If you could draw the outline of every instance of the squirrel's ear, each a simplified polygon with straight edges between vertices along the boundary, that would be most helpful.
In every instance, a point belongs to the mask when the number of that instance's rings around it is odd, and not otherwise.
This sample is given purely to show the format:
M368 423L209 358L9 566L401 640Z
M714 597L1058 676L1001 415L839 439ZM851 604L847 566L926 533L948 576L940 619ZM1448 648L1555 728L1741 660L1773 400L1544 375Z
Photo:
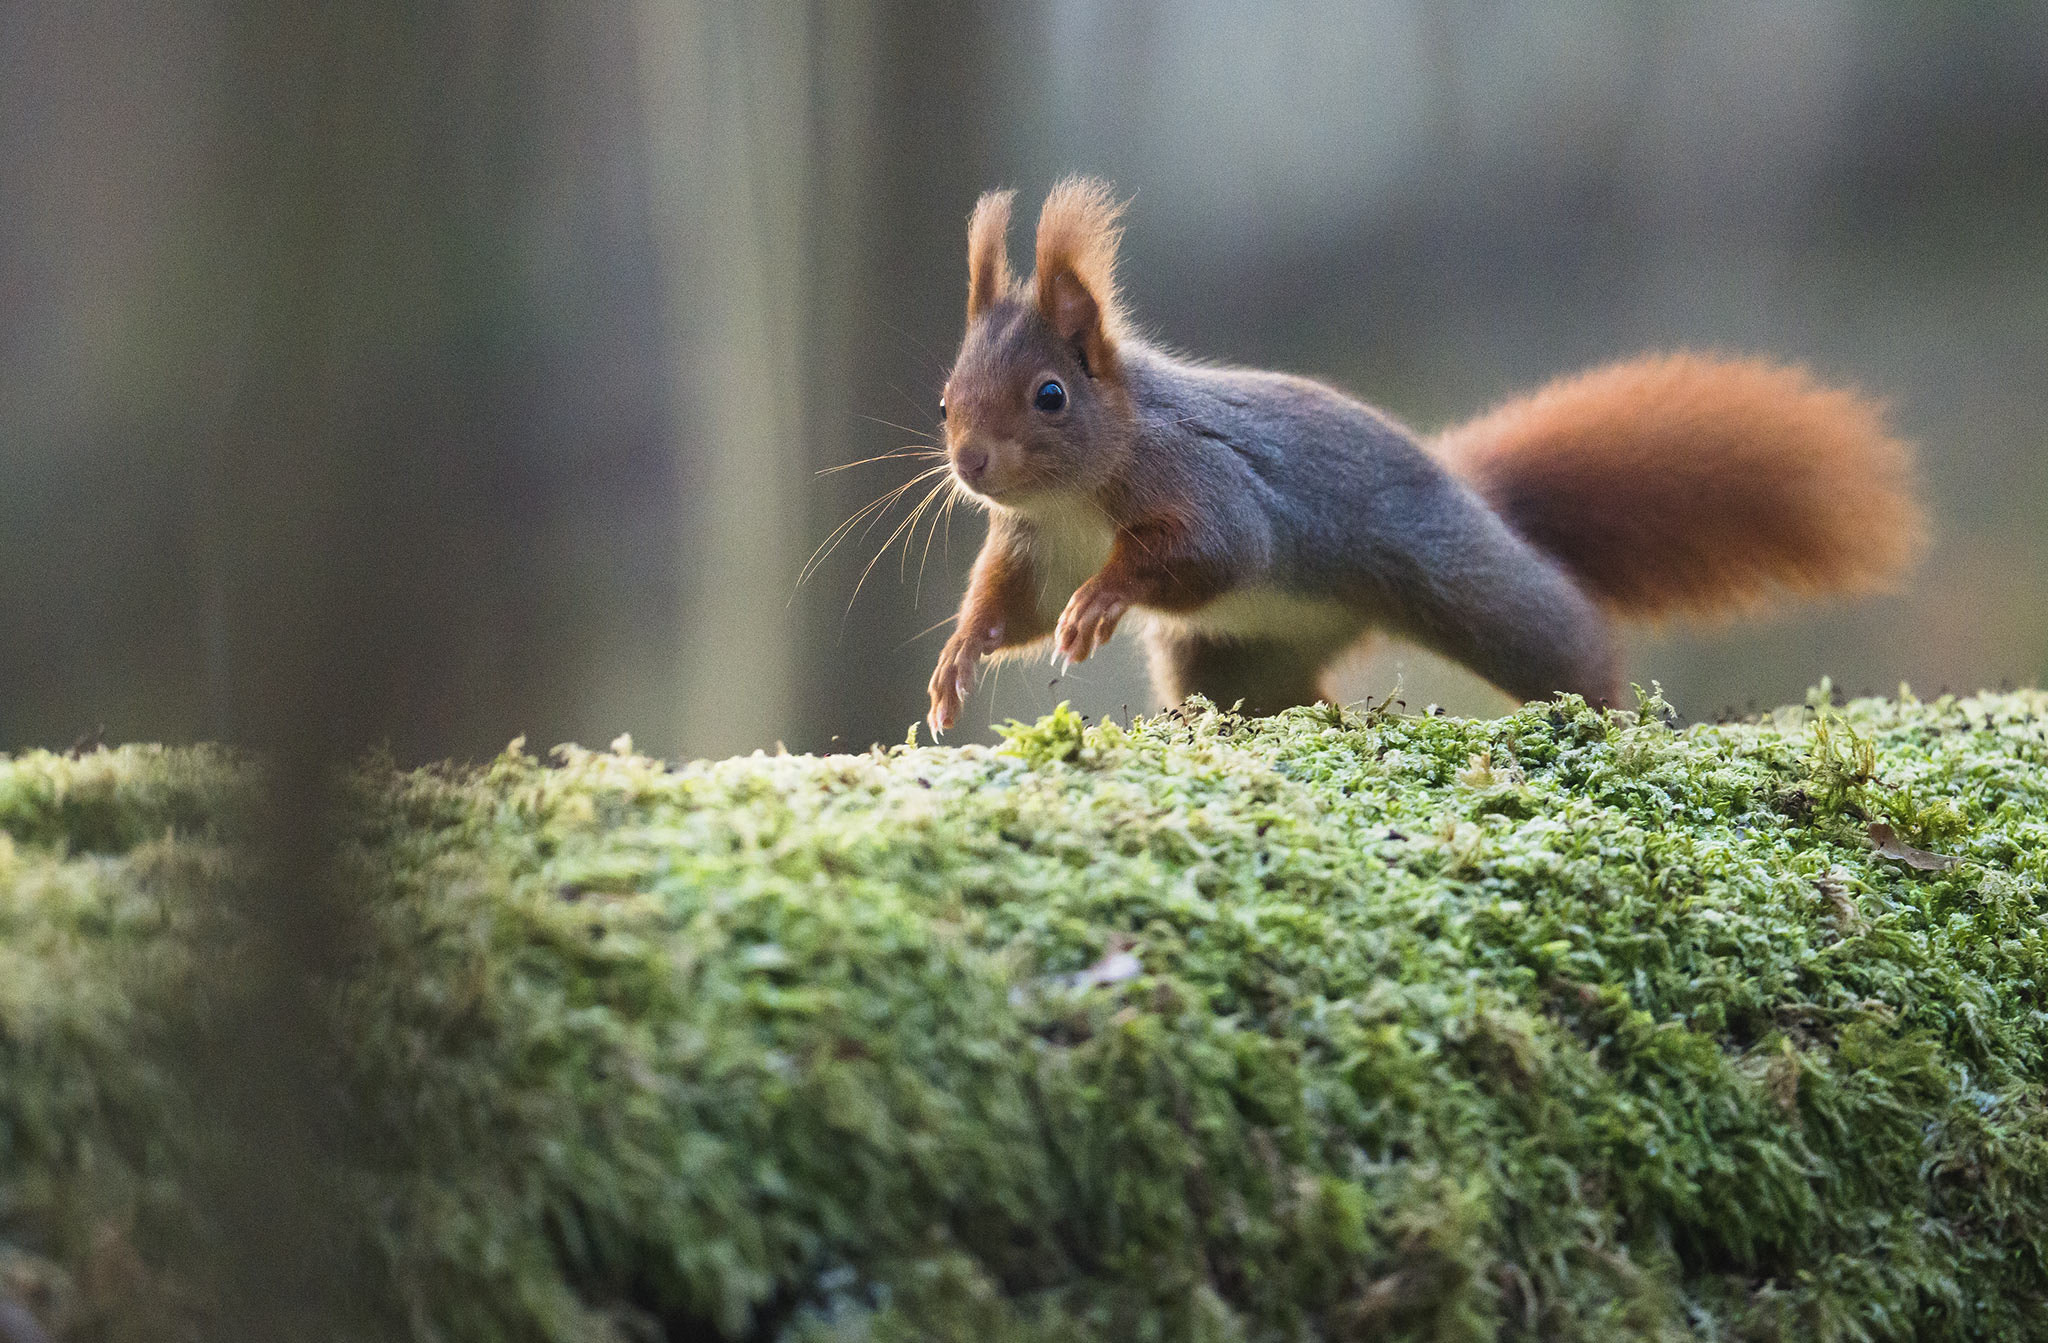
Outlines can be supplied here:
M1041 316L1078 351L1092 376L1116 375L1116 347L1123 333L1123 320L1117 301L1114 271L1121 230L1118 221L1124 207L1105 181L1071 176L1056 185L1046 199L1039 218L1036 243L1035 299Z
M979 199L970 219L968 234L969 278L967 316L970 322L993 303L1003 298L1013 284L1006 247L1014 190L985 192Z

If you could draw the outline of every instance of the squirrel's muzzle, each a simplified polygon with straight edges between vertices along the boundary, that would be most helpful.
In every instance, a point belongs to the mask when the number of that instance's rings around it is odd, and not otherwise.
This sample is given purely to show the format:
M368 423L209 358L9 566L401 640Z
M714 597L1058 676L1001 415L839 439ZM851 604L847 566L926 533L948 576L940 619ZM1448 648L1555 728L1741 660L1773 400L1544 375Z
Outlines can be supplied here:
M952 454L952 464L954 472L961 482L971 488L982 486L988 473L989 455L986 449L979 445L964 444L955 448Z

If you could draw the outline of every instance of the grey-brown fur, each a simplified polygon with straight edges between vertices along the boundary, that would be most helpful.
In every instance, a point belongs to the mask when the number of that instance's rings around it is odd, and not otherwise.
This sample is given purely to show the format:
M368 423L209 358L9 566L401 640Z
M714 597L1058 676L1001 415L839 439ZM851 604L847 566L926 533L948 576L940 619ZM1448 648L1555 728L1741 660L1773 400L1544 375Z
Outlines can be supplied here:
M1598 701L1615 696L1615 648L1608 620L1554 562L1512 532L1474 493L1431 458L1409 431L1363 404L1318 383L1288 375L1191 365L1131 342L1123 346L1126 383L1136 412L1141 461L1164 464L1174 479L1161 494L1182 498L1242 564L1238 587L1274 586L1303 597L1328 598L1354 613L1357 626L1342 640L1187 636L1157 625L1149 632L1156 687L1169 702L1196 691L1225 706L1242 698L1258 712L1316 699L1321 669L1372 628L1398 634L1466 665L1516 697L1537 698L1568 690Z

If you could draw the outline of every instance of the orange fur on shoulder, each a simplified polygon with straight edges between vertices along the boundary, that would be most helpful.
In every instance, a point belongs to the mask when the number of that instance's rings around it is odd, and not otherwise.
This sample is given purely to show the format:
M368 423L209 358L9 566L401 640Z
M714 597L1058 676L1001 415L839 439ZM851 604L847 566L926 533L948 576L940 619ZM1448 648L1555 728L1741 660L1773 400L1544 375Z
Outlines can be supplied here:
M1678 353L1639 359L1560 380L1439 437L1434 450L1523 536L1555 557L1609 608L1630 616L1731 613L1761 606L1778 588L1799 593L1872 591L1885 587L1916 559L1926 544L1927 526L1914 494L1910 450L1888 431L1881 407L1851 391L1821 386L1803 369L1759 361Z
M968 235L969 287L967 317L971 321L989 306L1007 296L1014 283L1010 269L1008 253L1008 231L1015 192L1011 190L988 191L979 198L970 219Z
M1116 295L1115 266L1122 231L1118 221L1124 209L1108 183L1087 177L1069 177L1055 184L1042 206L1036 235L1034 289L1038 310L1064 337L1080 345L1092 361L1105 365L1096 372L1113 372L1115 348L1124 335L1124 318Z

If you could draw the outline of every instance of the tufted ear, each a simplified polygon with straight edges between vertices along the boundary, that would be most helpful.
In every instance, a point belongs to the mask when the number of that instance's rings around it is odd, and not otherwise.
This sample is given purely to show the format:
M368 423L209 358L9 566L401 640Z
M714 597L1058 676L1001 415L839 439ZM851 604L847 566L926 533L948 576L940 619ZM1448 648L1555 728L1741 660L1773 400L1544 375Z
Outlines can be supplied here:
M1125 206L1116 200L1109 184L1098 179L1071 176L1055 185L1041 209L1036 240L1035 302L1041 315L1079 354L1093 377L1117 377L1116 348L1125 328L1117 300L1114 271L1121 230L1118 220Z
M968 260L969 278L967 316L970 322L992 304L1004 297L1013 284L1007 252L1007 241L1014 191L988 191L980 197L971 216L968 231Z

